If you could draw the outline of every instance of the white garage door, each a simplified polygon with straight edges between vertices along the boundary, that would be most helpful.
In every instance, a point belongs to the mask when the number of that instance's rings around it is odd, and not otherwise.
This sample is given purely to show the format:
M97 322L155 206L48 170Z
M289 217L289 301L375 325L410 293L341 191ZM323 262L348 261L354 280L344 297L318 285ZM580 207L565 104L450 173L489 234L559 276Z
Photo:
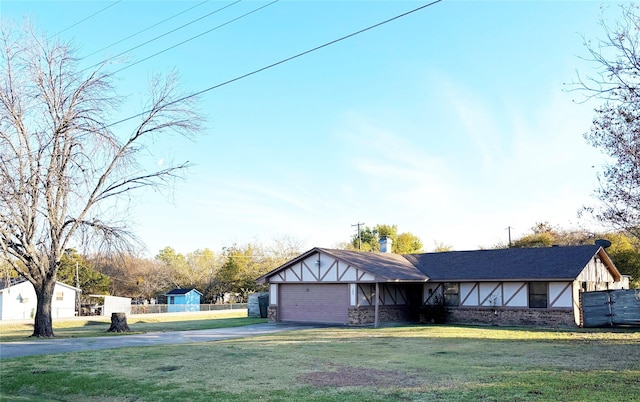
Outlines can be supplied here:
M348 315L349 297L348 284L281 284L279 287L279 321L290 321L320 323L327 323L348 324Z

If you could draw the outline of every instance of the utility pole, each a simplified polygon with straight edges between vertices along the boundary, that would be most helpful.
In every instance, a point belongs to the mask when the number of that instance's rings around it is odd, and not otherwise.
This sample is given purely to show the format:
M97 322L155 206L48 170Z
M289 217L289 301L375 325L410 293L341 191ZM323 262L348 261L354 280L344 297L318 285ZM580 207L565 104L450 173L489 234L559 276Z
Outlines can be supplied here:
M213 304L214 304L213 290L213 264L212 262L210 268L209 287L209 295L211 299L210 303Z
M78 291L76 291L76 300L75 300L77 315L80 316L81 314L81 310L80 295ZM80 288L79 276L78 261L76 261L76 271L75 269L76 277L76 288Z
M511 229L514 229L510 226L509 225L506 229L508 232L508 246L510 249L512 245L511 236Z
M362 223L358 222L357 224L353 224L350 226L355 227L357 227L358 248L359 251L361 248L361 234L360 227L366 223Z

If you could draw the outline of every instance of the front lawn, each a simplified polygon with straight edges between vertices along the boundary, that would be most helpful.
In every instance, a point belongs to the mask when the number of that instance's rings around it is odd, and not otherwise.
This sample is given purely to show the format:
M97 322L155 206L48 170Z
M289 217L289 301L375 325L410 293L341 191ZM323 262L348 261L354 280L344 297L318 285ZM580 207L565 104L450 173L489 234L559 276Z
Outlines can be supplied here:
M293 331L250 338L182 345L126 348L2 360L0 370L1 399L24 401L58 400L63 401L171 401L178 400L201 401L388 401L392 400L411 401L445 400L474 401L640 401L640 332L636 330L538 330L518 328L444 326L410 326L379 328L328 328Z
M110 317L99 316L54 320L53 326L56 338L91 337L112 335L116 336L161 331L180 331L219 328L241 326L266 322L266 319L256 318L247 318L246 310L225 310L205 312L135 315L127 317L127 322L132 332L116 334L112 333L106 333L110 326ZM7 342L22 341L33 333L33 322L18 323L4 322L0 321L0 343Z

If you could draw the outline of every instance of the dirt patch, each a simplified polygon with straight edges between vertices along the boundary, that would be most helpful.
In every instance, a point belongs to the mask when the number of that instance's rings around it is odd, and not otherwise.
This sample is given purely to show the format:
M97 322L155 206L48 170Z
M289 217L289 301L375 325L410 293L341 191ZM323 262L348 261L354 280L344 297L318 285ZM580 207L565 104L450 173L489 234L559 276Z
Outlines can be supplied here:
M381 387L412 388L423 384L419 377L396 371L367 368L349 367L343 366L331 371L321 371L302 374L297 377L298 381L317 386L346 387L351 386L372 386Z

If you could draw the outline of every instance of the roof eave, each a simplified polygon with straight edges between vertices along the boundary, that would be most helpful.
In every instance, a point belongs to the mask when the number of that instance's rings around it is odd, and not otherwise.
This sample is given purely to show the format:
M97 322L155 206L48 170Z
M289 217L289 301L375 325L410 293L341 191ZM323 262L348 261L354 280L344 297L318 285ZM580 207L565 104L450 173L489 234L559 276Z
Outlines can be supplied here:
M430 279L428 278L405 279L403 279L381 278L375 278L374 282L387 283L425 283L430 281Z
M601 260L605 261L605 264L611 273L614 278L615 281L618 282L622 279L622 275L618 270L606 251L601 247L600 247L596 253L600 258Z
M431 278L428 282L557 282L561 281L563 282L576 280L576 278L568 278L562 277L564 278L507 278L509 279L501 278Z

